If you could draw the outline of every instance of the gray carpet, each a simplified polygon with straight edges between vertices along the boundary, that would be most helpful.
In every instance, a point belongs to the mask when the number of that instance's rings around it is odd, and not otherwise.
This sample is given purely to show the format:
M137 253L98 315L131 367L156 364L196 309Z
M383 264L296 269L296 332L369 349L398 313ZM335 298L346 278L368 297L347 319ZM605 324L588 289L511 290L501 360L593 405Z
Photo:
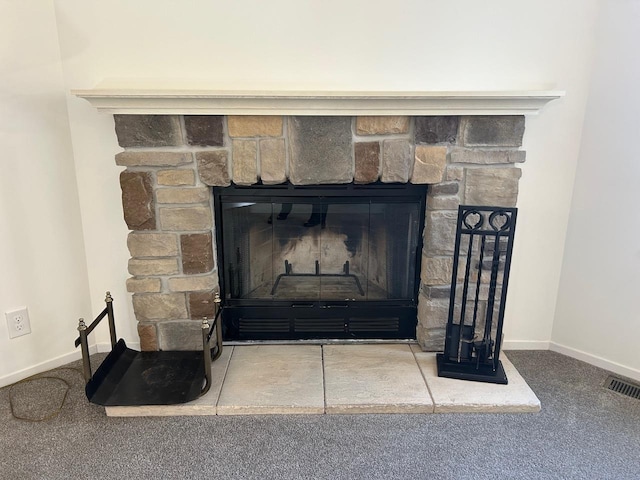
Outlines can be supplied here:
M59 375L72 385L60 415L50 420L34 423L13 419L9 408L8 388L0 389L0 479L64 479L87 478L110 479L148 478L301 479L487 479L640 479L640 402L602 389L605 371L555 353L545 352L509 352L509 357L543 403L541 414L328 415L143 418L107 418L102 408L89 404L84 397L81 377L76 371L59 371ZM59 383L41 381L19 395L46 398L51 412L65 391ZM22 407L24 415L35 414ZM43 408L41 404L29 408Z

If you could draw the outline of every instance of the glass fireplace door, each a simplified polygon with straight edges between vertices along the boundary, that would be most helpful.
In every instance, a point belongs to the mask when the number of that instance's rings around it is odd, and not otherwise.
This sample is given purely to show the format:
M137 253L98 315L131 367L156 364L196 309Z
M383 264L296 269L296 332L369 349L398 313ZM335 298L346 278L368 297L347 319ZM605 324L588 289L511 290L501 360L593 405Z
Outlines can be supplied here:
M290 202L230 202L223 204L223 233L224 268L228 299L249 299L299 301L360 301L411 298L415 285L415 257L418 246L419 206L402 203L382 203L370 200L357 201L339 198L318 200L305 198Z

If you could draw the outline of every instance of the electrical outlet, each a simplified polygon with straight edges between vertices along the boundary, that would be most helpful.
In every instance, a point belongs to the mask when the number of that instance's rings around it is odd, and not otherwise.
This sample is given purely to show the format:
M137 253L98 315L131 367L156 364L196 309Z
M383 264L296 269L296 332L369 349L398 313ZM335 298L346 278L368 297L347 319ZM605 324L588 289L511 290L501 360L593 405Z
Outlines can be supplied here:
M5 312L9 333L9 338L13 338L32 333L31 332L30 322L27 307L16 309L16 310Z

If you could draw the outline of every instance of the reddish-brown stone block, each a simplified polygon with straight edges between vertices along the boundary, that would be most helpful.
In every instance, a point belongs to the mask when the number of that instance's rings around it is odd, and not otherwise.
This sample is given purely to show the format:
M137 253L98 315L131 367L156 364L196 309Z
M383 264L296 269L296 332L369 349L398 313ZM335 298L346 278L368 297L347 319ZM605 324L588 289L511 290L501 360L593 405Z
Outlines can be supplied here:
M123 171L120 176L120 181L122 192L122 201L125 221L130 230L154 230L156 227L156 217L151 174L148 172L135 172Z
M214 265L212 245L212 235L210 232L201 234L187 234L180 237L182 256L183 274L196 274L209 272L213 269Z

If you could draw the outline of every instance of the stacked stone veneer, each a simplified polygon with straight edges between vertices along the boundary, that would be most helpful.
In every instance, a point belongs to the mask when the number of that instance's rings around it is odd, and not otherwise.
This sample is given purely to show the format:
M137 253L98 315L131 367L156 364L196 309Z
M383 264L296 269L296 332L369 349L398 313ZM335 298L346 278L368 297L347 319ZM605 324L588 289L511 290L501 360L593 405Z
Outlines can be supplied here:
M421 273L417 336L422 348L439 351L443 345L452 270L457 207L460 203L515 207L521 170L514 165L525 160L525 152L520 150L524 129L524 116L342 117L115 115L115 123L119 144L125 150L116 155L116 164L126 167L120 177L125 220L130 230L128 245L131 255L127 288L133 295L133 305L143 350L197 349L200 344L200 318L213 316L213 296L218 287L213 233L214 221L210 186L247 185L258 183L276 184L288 181L298 185L319 184L392 182L429 184Z

